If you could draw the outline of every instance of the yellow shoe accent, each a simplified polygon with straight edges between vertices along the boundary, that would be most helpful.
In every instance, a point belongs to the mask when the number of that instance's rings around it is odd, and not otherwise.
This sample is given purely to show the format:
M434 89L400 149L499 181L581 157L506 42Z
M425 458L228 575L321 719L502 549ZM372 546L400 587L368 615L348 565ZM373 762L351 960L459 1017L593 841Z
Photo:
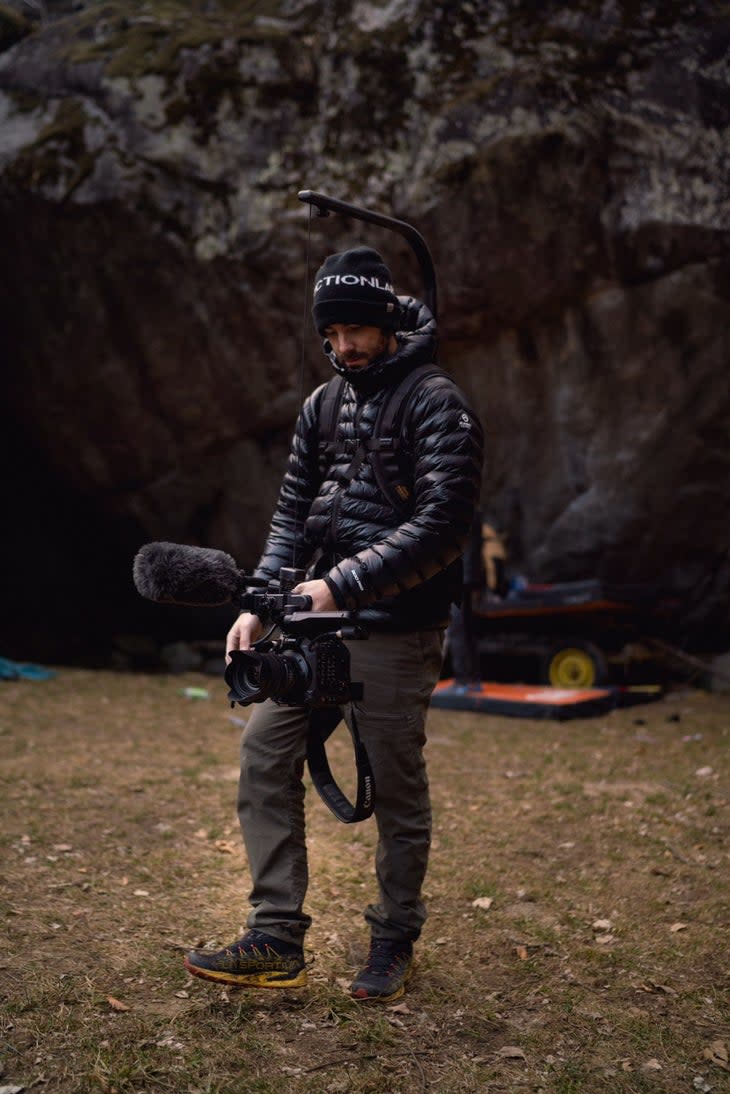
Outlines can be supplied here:
M239 974L229 971L220 971L198 967L190 962L186 956L184 960L184 966L190 974L203 979L234 986L256 988L295 988L304 987L307 983L307 973L305 969L300 970L295 976L288 976L284 973L264 972L245 974Z
M205 979L221 983L244 987L283 988L305 986L307 978L302 945L280 940L260 930L252 929L242 938L218 951L192 950L185 957L184 964L189 974Z

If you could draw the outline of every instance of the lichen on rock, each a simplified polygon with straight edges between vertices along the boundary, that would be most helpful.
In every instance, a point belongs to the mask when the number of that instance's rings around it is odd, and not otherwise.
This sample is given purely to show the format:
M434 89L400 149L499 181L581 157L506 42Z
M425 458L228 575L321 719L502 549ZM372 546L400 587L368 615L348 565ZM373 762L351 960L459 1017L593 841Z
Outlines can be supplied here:
M39 20L0 0L0 214L6 242L0 265L4 327L16 342L6 403L53 472L54 489L80 492L104 512L112 541L123 526L130 538L176 535L225 547L250 566L262 541L298 400L307 220L295 192L308 187L383 209L418 224L433 248L441 281L443 360L471 393L488 429L485 498L522 568L538 577L664 578L690 599L710 571L721 574L730 543L722 519L730 500L723 445L730 421L723 314L728 301L730 75L726 55L730 16L717 5L600 0L536 5L523 0L447 5L434 0L255 0L48 1ZM312 226L312 259L365 237L386 251L400 285L418 291L417 273L400 242L332 219ZM693 597L693 617L729 625L724 578ZM305 335L305 385L328 375L315 339Z

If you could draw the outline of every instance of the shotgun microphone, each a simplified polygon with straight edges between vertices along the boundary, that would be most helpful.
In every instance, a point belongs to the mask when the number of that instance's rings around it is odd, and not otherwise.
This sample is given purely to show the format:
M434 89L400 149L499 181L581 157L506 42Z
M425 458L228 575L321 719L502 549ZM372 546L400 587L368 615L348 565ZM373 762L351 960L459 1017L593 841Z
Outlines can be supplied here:
M133 565L133 578L136 589L142 596L155 602L204 607L214 607L228 603L242 593L245 587L254 583L238 567L232 556L218 549L194 547L166 542L151 542L142 547L135 557Z
M256 593L252 589L271 585L264 580L245 576L231 556L222 550L155 541L142 547L133 560L133 578L136 589L144 597L158 603L212 608L234 601L258 613L270 614L272 606L289 635L278 642L266 642L264 650L234 651L225 677L232 689L228 698L246 705L271 696L274 701L292 705L312 704L307 737L307 753L313 785L333 814L346 824L369 818L374 809L375 783L366 750L358 734L353 707L351 733L355 750L357 793L355 804L350 803L333 778L325 750L325 741L341 719L341 704L362 696L362 685L352 684L349 677L349 655L340 638L331 631L343 624L351 613L310 613L311 597L289 593ZM280 570L285 590L302 577L295 570ZM300 610L300 614L286 615L292 608ZM246 662L241 669L236 660Z

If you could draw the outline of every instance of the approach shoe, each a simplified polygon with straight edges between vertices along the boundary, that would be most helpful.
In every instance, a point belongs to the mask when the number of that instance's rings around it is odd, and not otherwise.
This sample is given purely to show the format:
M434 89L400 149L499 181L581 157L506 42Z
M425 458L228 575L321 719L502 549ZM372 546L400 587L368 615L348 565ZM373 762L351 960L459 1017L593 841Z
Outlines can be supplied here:
M307 979L302 945L286 942L257 929L251 929L240 939L220 951L192 950L185 956L184 965L188 972L197 977L226 984L254 988L288 988L305 986Z
M350 994L354 999L365 1002L389 1002L398 998L404 994L405 986L413 972L413 946L410 941L373 938L365 965L351 985Z

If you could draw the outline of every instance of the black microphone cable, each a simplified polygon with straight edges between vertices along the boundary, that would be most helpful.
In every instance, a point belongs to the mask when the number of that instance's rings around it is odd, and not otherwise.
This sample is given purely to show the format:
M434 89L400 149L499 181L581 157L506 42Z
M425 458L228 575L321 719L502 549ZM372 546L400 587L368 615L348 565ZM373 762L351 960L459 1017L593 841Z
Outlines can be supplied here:
M300 340L299 385L299 406L302 407L304 402L304 376L305 354L305 341L307 325L307 314L309 298L311 265L311 229L314 212L313 206L310 205L307 226L306 251L305 258L305 278L301 333ZM295 511L294 534L292 544L292 568L296 568L296 545L299 534L300 518L300 512L299 497L295 502ZM302 526L305 521L301 520Z

